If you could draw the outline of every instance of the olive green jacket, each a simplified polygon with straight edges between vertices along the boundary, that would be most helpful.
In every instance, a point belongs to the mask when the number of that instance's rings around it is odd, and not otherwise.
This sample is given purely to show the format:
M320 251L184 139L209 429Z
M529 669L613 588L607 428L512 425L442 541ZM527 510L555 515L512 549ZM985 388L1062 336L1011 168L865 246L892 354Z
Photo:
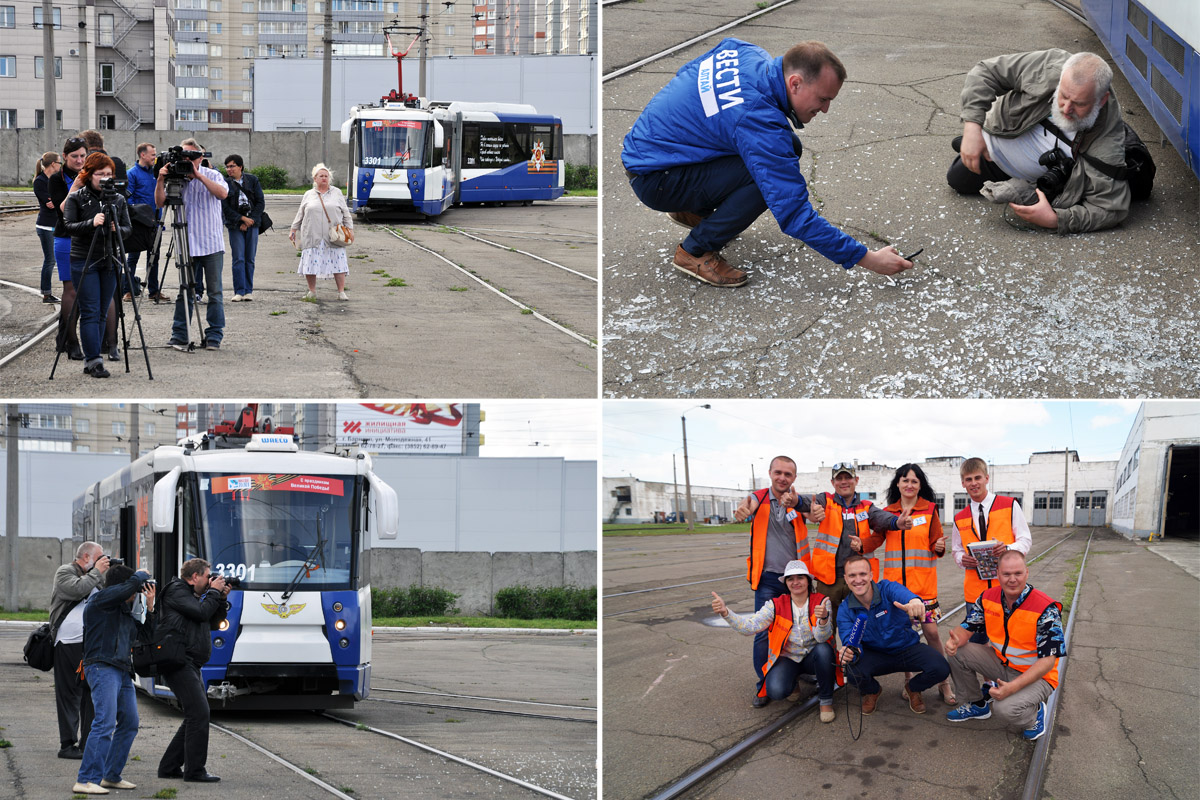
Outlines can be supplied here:
M1054 92L1060 79L1063 66L1071 54L1061 48L994 57L980 62L968 73L961 97L961 120L980 124L991 136L1014 138L1028 131L1050 115ZM1062 192L1052 203L1058 218L1057 232L1061 234L1100 230L1118 225L1128 214L1131 198L1127 181L1110 178L1079 154L1083 153L1115 167L1124 166L1124 126L1119 104L1110 90L1108 101L1102 109L1093 128L1079 134L1074 149L1075 165Z

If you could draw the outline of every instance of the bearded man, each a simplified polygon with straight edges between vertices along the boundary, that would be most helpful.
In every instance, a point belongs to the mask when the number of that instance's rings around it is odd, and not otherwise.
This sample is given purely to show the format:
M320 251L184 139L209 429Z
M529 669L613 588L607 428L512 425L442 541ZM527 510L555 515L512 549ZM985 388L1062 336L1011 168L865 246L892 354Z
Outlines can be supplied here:
M1128 181L1110 176L1124 165L1125 127L1117 100L1111 92L1112 69L1100 56L1086 52L1074 54L1055 49L999 56L982 61L969 71L961 97L963 128L959 152L947 174L948 184L960 194L978 194L986 181L1024 180L1037 184L1036 201L1032 205L1009 204L1015 214L1027 222L1065 234L1098 230L1115 226L1127 216L1131 199Z

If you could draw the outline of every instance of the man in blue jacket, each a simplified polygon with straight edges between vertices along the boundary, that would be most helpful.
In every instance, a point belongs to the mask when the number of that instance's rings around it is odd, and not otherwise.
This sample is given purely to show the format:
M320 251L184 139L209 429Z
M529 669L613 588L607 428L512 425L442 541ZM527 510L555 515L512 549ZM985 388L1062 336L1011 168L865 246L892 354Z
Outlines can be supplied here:
M131 222L144 228L157 222L158 212L155 206L154 195L157 180L153 168L157 158L156 148L153 144L146 142L137 145L137 163L128 170L127 176ZM135 276L136 267L142 252L147 252L147 281L149 297L157 303L169 299L161 294L157 265L153 263L153 254L149 250L153 243L155 227L149 227L148 235L142 236L135 227L135 233L126 244L128 263L128 275ZM135 206L145 206L145 209L135 211Z
M921 642L912 625L925 619L923 600L902 584L887 580L873 581L869 560L861 555L854 555L845 562L844 575L851 594L842 601L838 611L838 632L844 643L849 635L859 614L866 614L866 621L855 661L855 647L842 647L838 661L843 667L847 681L855 685L862 694L862 714L871 714L875 709L882 689L875 676L901 672L917 672L902 690L912 711L919 714L926 712L922 692L946 679L951 671L947 660L933 648Z
M672 220L692 231L677 248L674 261L678 270L713 286L734 287L747 283L746 274L723 260L718 251L770 208L782 230L848 270L857 265L886 276L913 266L889 246L873 252L822 218L810 205L806 183L797 163L802 144L793 131L829 109L847 75L841 61L822 42L808 41L795 45L782 58L772 58L764 49L731 37L687 65L652 99L624 139L622 161L637 197L651 209L667 212Z

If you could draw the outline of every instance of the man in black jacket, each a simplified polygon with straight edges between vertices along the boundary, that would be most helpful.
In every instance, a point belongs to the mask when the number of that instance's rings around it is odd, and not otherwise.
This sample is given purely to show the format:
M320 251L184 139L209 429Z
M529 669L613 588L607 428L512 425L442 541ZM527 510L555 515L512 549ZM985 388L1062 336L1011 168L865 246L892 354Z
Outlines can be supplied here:
M193 558L182 565L179 577L170 579L162 591L159 625L183 635L189 662L177 670L163 674L163 678L182 706L184 719L160 760L157 773L160 778L182 778L186 781L203 782L220 781L219 777L208 773L206 767L210 716L204 681L200 669L211 656L211 631L226 617L226 597L231 589L220 575L212 576L209 563L203 559Z

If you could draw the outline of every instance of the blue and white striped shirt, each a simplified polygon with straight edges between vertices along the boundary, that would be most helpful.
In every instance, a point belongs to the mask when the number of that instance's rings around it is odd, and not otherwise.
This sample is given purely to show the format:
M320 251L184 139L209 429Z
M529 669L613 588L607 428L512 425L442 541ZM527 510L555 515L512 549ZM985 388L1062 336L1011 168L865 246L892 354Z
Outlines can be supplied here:
M187 215L188 233L188 242L192 257L203 256L224 251L222 203L199 179L193 179L186 184L183 191L183 200ZM217 171L197 165L194 168L213 181L227 186L224 177Z

